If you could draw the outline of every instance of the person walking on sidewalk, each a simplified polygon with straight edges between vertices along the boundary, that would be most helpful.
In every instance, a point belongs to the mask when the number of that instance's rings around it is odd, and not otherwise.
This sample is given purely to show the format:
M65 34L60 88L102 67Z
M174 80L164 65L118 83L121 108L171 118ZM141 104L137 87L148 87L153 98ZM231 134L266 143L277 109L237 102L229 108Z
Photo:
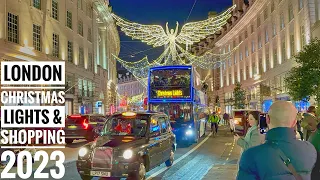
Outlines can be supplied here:
M262 141L262 137L260 134L258 126L259 125L260 113L257 111L250 111L249 114L248 121L250 126L251 126L248 131L244 138L239 136L238 134L234 135L234 139L236 140L237 145L241 147L243 150L244 151L251 147L255 146L260 145Z
M315 106L310 106L307 111L308 112L304 114L304 117L302 121L301 125L303 128L304 141L305 139L307 142L310 136L316 129L316 127L319 122L318 123L318 118L316 116L316 110Z
M309 141L310 142L313 144L317 151L318 157L317 155L317 160L316 164L313 169L311 176L311 178L312 180L316 180L319 179L320 175L320 123L318 123L316 132L310 136Z
M239 165L239 170L237 176L237 180L269 179L286 180L310 180L312 170L315 164L317 157L317 153L314 147L310 142L297 140L293 128L296 123L296 117L297 111L292 103L284 101L276 101L270 108L267 118L267 123L269 127L269 130L266 135L266 143L250 148L243 152Z
M229 122L230 118L228 113L224 113L223 117L224 123L224 125L229 125Z
M213 112L209 117L209 123L211 123L211 130L215 136L216 133L217 135L218 129L219 117L217 116L215 112Z

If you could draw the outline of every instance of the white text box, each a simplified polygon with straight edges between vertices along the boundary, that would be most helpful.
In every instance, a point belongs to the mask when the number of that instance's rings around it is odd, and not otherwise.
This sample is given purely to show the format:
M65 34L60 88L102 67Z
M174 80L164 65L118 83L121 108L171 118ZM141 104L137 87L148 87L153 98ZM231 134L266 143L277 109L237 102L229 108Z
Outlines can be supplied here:
M1 128L25 128L23 127L30 128L48 128L46 127L54 128L65 127L65 106L2 106L1 109ZM28 120L28 124L26 121L26 112L27 110L30 116L30 110L41 110L38 114L38 118L36 115L37 113L34 111L32 116L27 118ZM54 122L55 116L55 110L58 110L59 112L58 118L60 118L61 125ZM41 120L47 120L48 117L48 123L46 124ZM18 120L24 123L19 124L15 119L20 119ZM17 112L22 109L23 114ZM44 112L45 116L42 114ZM46 111L48 112L44 111L43 110L48 110ZM11 120L13 117L13 121ZM32 120L33 122L30 121Z
M10 85L24 85L22 84L29 85L65 85L65 61L42 61L32 62L10 61L2 61L1 64L1 84ZM24 67L26 67L27 71L23 71ZM30 79L27 78L27 75L29 75ZM28 74L23 72L31 72Z

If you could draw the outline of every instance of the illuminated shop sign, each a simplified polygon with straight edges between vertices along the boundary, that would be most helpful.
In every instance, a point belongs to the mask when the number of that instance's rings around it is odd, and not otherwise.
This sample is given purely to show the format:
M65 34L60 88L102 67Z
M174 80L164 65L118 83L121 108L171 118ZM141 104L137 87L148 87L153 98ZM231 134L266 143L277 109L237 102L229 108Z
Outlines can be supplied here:
M183 91L181 90L157 90L157 97L179 97L183 96Z

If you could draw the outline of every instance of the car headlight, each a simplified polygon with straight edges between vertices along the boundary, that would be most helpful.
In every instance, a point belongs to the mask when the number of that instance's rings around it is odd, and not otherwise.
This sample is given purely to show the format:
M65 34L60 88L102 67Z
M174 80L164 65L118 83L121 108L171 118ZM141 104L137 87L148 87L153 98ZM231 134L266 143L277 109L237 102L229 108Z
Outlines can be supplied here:
M186 131L186 135L192 135L193 133L193 131L189 129L189 130Z
M131 150L125 150L123 154L123 156L125 159L129 159L132 158L133 154L133 151Z
M88 153L88 149L84 147L82 147L79 151L79 156L82 157L83 157Z

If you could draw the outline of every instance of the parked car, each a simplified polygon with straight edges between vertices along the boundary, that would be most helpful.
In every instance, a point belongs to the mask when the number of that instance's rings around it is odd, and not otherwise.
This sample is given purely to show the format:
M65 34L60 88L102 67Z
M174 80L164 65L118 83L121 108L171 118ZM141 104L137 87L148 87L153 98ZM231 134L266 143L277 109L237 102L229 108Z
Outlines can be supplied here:
M90 179L93 177L106 177L127 178L137 180L145 179L146 172L164 163L169 167L173 164L174 157L174 153L176 149L176 144L175 135L172 133L168 116L162 113L148 112L125 112L123 113L118 113L111 116L106 123L99 137L94 141L84 146L79 150L78 159L76 163L78 171L82 179Z
M71 144L74 140L81 139L87 139L85 140L91 141L95 139L100 133L104 125L107 120L104 115L94 114L87 114L83 115L72 115L67 117L66 120L64 131L65 131L65 140L67 144Z

